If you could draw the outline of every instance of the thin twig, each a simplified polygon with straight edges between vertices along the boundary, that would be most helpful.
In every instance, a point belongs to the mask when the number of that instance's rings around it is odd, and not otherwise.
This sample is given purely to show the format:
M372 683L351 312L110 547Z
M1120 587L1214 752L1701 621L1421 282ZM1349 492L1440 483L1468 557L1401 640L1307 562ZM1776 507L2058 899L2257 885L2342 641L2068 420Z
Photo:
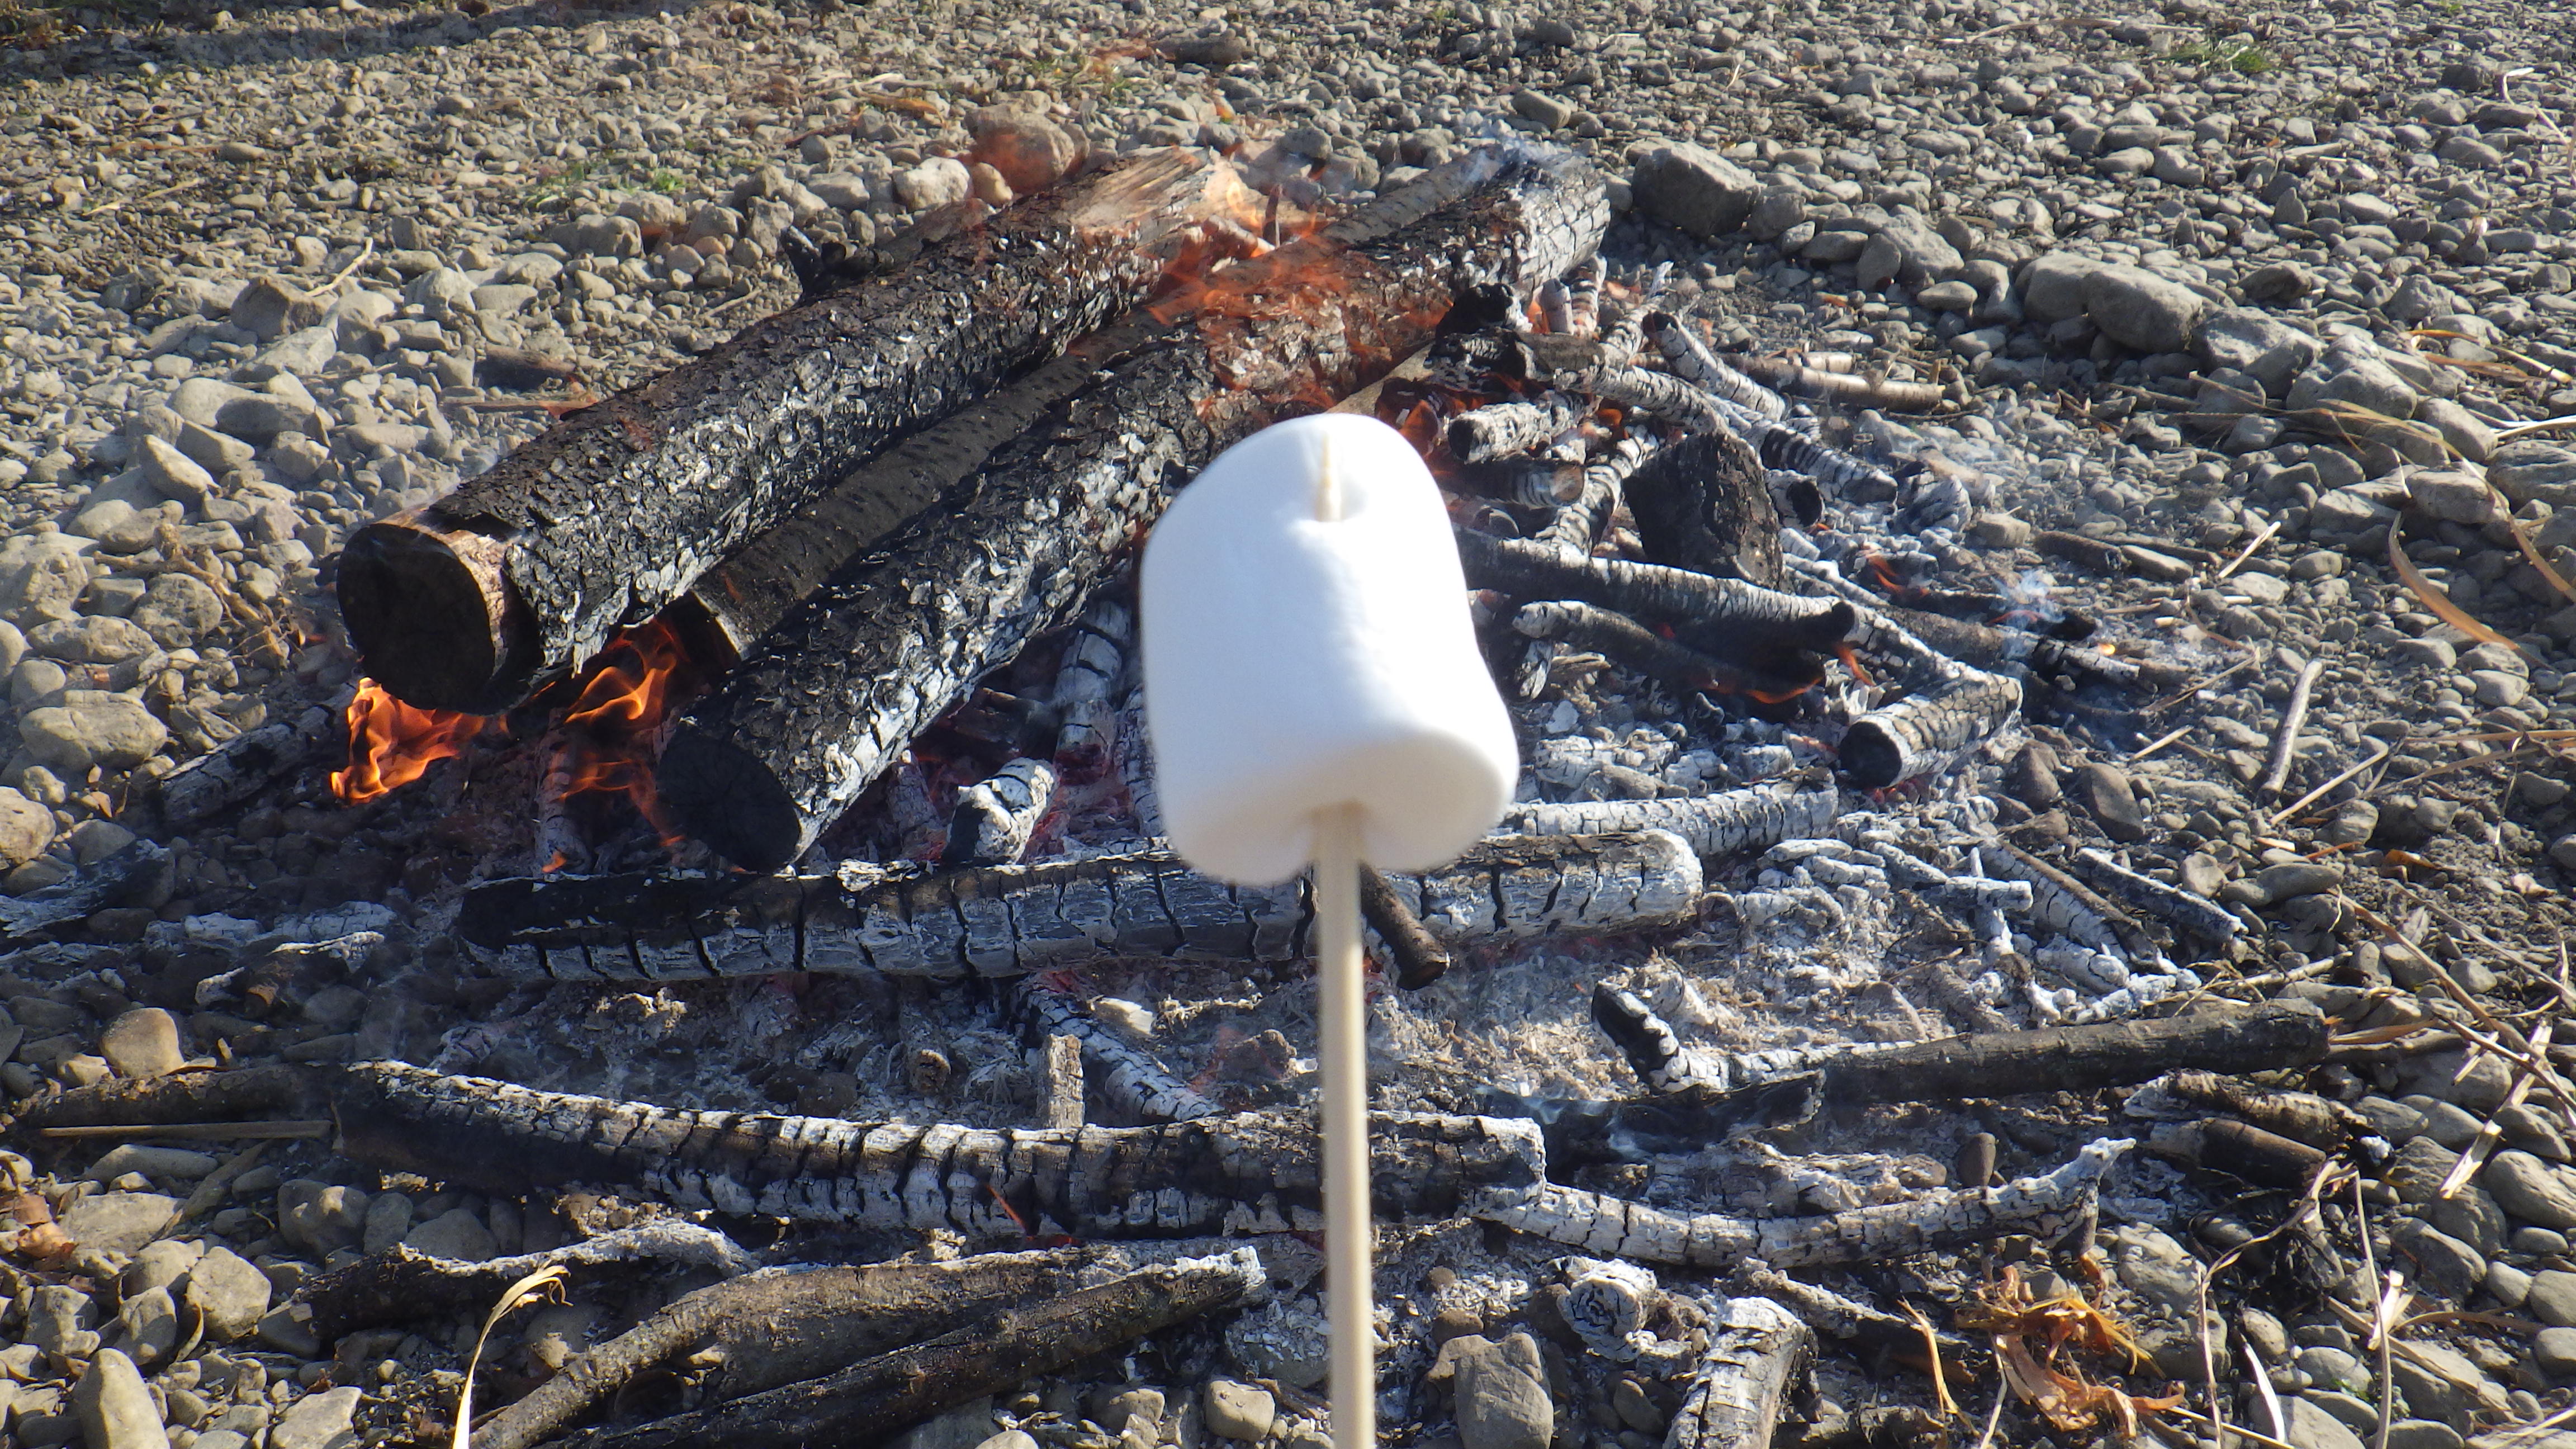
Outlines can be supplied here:
M108 1138L219 1141L277 1139L326 1138L331 1135L334 1123L324 1119L281 1119L255 1122L217 1122L162 1124L143 1123L51 1127L40 1129L39 1136L60 1139Z
M2266 523L2213 577L2212 584L2226 580L2247 563L2253 555L2279 531L2282 525L2278 519Z
M2269 818L2269 826L2275 827L2292 818L2329 792L2386 760L2394 753L2394 745L2385 740L2373 740L2380 747L2376 753L2346 768L2295 801L2272 813Z
M2257 796L2277 795L2284 787L2295 758L2296 745L2308 714L2313 689L2326 664L2322 656L2309 659L2296 678L2263 775L2256 788Z
M2387 1449L2393 1420L2393 1334L2389 1328L2386 1296L2374 1297L2375 1343L2377 1351L2377 1420L2372 1449ZM2356 1217L2356 1234L2364 1254L2366 1274L2374 1284L2379 1281L2362 1183L2357 1174L2352 1184Z

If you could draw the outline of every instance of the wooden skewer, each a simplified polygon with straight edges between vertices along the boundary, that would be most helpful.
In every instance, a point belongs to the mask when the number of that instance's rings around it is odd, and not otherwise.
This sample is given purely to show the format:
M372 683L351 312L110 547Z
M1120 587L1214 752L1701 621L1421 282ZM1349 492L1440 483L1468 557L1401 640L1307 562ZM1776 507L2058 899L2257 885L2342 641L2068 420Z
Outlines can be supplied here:
M1331 1420L1336 1445L1375 1445L1374 1364L1364 990L1358 879L1361 807L1345 803L1317 813L1314 874L1320 996L1320 1066L1323 1077L1322 1148L1325 1203Z
M110 1138L220 1141L266 1139L324 1138L331 1135L334 1123L326 1119L286 1119L269 1121L233 1122L108 1124L41 1128L40 1136L56 1139Z

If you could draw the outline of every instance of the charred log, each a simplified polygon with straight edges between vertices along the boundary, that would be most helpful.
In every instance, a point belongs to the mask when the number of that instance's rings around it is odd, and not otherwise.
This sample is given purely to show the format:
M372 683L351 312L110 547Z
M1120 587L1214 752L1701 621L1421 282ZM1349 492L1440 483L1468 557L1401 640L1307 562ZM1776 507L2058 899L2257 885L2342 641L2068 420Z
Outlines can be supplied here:
M1619 666L1682 689L1752 695L1770 702L1788 700L1819 681L1822 671L1803 679L1737 666L1706 655L1650 631L1623 615L1581 602L1547 601L1526 604L1513 616L1513 628L1525 637L1559 641L1572 647L1599 653Z
M1710 433L1666 446L1628 479L1627 497L1648 560L1715 576L1740 579L1772 590L1781 587L1780 519L1759 462L1743 444L1726 433Z
M1795 669L1781 667L1805 653L1835 649L1852 630L1857 611L1848 602L1776 592L1750 583L1662 565L1570 556L1539 544L1462 529L1455 532L1469 587L1491 589L1521 600L1580 600L1649 622L1671 624L1679 641L1718 658L1786 674L1803 673L1812 661L1801 661Z
M1681 1409L1667 1428L1666 1449L1769 1449L1806 1377L1815 1353L1815 1334L1799 1317L1766 1297L1727 1299L1711 1325L1711 1345L1690 1379Z
M1863 715L1849 726L1839 746L1839 763L1855 788L1880 789L1943 770L2008 724L2021 708L2022 686L2010 677L1960 667L1932 686Z
M1224 447L1312 397L1348 394L1418 347L1460 286L1500 276L1521 287L1562 271L1596 241L1606 216L1597 177L1576 158L1477 153L1313 236L1218 274L1208 290L1175 300L1194 321L1077 395L1053 437L1009 452L958 500L842 570L677 726L658 773L659 794L681 826L739 865L768 870L794 860L895 758L912 738L1033 637L1070 621L1092 584L1186 477Z
M1533 835L1581 835L1604 831L1669 831L1702 857L1756 852L1786 840L1810 838L1827 832L1840 810L1840 792L1830 786L1814 789L1810 781L1792 778L1713 795L1668 799L1515 804L1506 811L1506 825Z
M1077 1042L1083 1059L1095 1068L1101 1098L1113 1108L1141 1121L1188 1121L1217 1115L1219 1107L1175 1075L1151 1053L1112 1033L1071 998L1023 979L1002 986L1004 1017L1019 1021L1024 1046L1034 1058L1060 1037Z
M397 697L423 707L491 713L598 652L617 628L660 612L735 547L807 504L867 456L1140 301L1163 269L1158 242L1191 223L1233 183L1231 170L1178 149L1149 153L927 249L917 265L883 282L837 289L748 329L703 357L569 417L433 507L377 522L355 534L340 558L338 598L368 672Z
M1311 899L1303 882L1263 888L1233 886L1196 873L1166 851L1148 851L942 873L774 878L639 876L521 878L477 887L460 907L455 934L469 952L499 974L522 979L693 979L801 971L911 975L946 979L1023 974L1118 957L1243 961L1301 960L1312 941ZM1695 913L1702 879L1697 860L1679 838L1650 829L1625 834L1489 839L1439 873L1388 877L1396 896L1439 940L1456 941L1535 935L1557 930L1635 931L1687 922Z

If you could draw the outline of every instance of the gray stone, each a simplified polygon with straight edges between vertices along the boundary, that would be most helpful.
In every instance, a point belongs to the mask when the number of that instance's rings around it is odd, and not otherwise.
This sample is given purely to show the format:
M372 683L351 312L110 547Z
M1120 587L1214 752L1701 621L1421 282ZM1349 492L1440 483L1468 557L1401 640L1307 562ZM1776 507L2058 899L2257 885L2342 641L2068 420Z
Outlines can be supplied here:
M2399 1419L2390 1424L2386 1449L2461 1449L2465 1442L2461 1434L2446 1424L2425 1419Z
M2510 1228L2505 1214L2490 1191L2473 1181L2465 1185L2449 1199L2438 1200L2427 1207L2425 1219L2442 1232L2468 1245L2483 1257L2503 1251Z
M2576 1327L2554 1327L2543 1330L2534 1340L2534 1361L2542 1373L2557 1381L2576 1377Z
M971 192L971 178L965 164L953 158L933 157L895 174L891 189L897 201L907 210L917 211L955 204L966 200Z
M1919 305L1934 311L1963 312L1971 310L1977 303L1976 288L1963 281L1948 281L1929 285L1917 291L1916 300Z
M483 1262L497 1255L497 1247L490 1232L476 1215L464 1208L456 1208L415 1226L402 1238L404 1243L417 1251L442 1258L471 1262Z
M2415 1351L2394 1356L2390 1372L2412 1416L2437 1420L2466 1431L2472 1413L2504 1414L2509 1408L2508 1396L2471 1359L2442 1344L2409 1340Z
M400 1243L413 1224L413 1203L406 1194L388 1191L376 1195L369 1203L362 1230L362 1250L370 1255L386 1251Z
M2382 1173L2382 1178L2398 1195L2402 1202L2421 1206L2434 1201L2441 1184L2458 1160L2458 1154L2426 1136L2419 1136L2402 1143Z
M206 468L171 442L148 434L141 439L137 450L145 481L164 497L193 506L200 504L217 490L214 477Z
M2401 1220L2393 1236L2398 1250L2415 1261L2419 1285L2453 1302L2465 1301L2485 1278L2486 1260L2475 1248L2417 1219Z
M186 1062L178 1022L171 1012L158 1008L136 1008L116 1017L102 1036L101 1053L121 1077L132 1079L159 1076L178 1069Z
M89 1449L168 1449L169 1441L159 1411L134 1361L112 1348L99 1352L74 1388L72 1398L74 1411Z
M2372 1382L2370 1373L2359 1356L2343 1348L2317 1344L2300 1350L2294 1360L2294 1366L2307 1375L2313 1387L2327 1391L2363 1395L2369 1392Z
M1749 172L1708 149L1692 144L1677 143L1655 147L1637 162L1630 180L1635 206L1647 216L1708 241L1741 230L1761 198L1764 188Z
M2448 398L2430 397L2418 403L2415 415L2417 421L2430 424L2438 430L2447 444L2467 461L2484 464L2494 452L2494 430L2483 420L2458 403Z
M2285 401L2293 409L2311 408L2324 403L2343 403L2395 419L2411 419L2419 402L2418 395L2395 370L2376 357L2348 357L2336 368L2337 356L2330 351L2317 365L2292 382Z
M132 1255L170 1223L180 1205L179 1200L162 1194L137 1192L107 1192L83 1198L61 1216L59 1225L81 1247L123 1255Z
M2413 473L2407 480L2410 505L2434 518L2475 528L2496 515L2495 496L2482 475L2465 472L2432 470Z
M177 1346L180 1330L179 1312L167 1287L156 1287L125 1297L118 1311L118 1335L113 1345L141 1365L159 1364Z
M101 1340L95 1331L82 1326L91 1304L88 1295L65 1285L40 1285L26 1299L24 1340L58 1361L86 1357L96 1352Z
M1514 1333L1497 1342L1478 1335L1463 1335L1444 1344L1432 1374L1438 1377L1444 1364L1454 1378L1457 1428L1463 1449L1546 1449L1554 1433L1555 1418L1544 1366L1534 1340L1527 1333Z
M1805 193L1796 187L1773 186L1765 190L1744 224L1744 231L1758 241L1773 241L1807 220L1808 208Z
M2363 1442L2353 1431L2331 1413L2319 1405L2301 1397L2290 1397L2282 1401L2285 1440L2301 1449L2363 1449Z
M307 1395L289 1406L267 1432L269 1449L350 1449L359 1442L351 1424L363 1391L356 1386L345 1386Z
M2376 1433L2377 1411L2373 1404L2351 1393L2311 1387L2302 1396L2366 1439Z
M339 351L339 330L335 323L321 322L292 331L261 350L256 359L260 363L299 375L320 373L334 354Z
M268 1312L274 1286L264 1272L225 1247L213 1247L190 1269L182 1293L182 1302L203 1318L208 1339L220 1342L234 1341L251 1332Z
M1574 104L1535 90L1523 89L1512 95L1511 103L1515 113L1547 130L1561 129L1571 123L1580 110Z
M94 765L123 770L155 755L168 738L168 730L140 701L96 690L65 690L62 705L32 710L20 720L21 741L29 754L64 778L83 779Z
M2096 257L2060 250L2037 257L2022 270L2017 283L2022 292L2025 316L2034 324L2047 325L2087 315L2085 295L2088 279L2107 265Z
M2181 352L2190 345L2194 329L2213 304L2189 287L2138 267L2111 266L2098 269L2086 277L2083 284L2084 312L2102 333L2124 346L2146 353Z
M297 1178L279 1185L277 1222L282 1235L319 1257L339 1249L353 1247L361 1241L369 1194L360 1189Z
M1210 1432L1222 1437L1249 1442L1261 1441L1269 1432L1276 1418L1276 1401L1267 1390L1232 1380L1214 1379L1206 1383L1203 1399L1204 1424Z
M325 307L318 299L306 296L304 290L285 278L272 275L255 280L243 288L231 307L230 322L268 343L292 331L311 326L321 320Z
M36 858L44 852L54 838L56 826L52 811L13 788L0 787L0 866L14 868Z
M161 647L174 650L191 647L222 624L226 616L223 602L210 586L193 575L174 571L155 575L131 621Z
M2483 1168L2479 1179L2506 1213L2524 1222L2562 1232L2576 1227L2576 1185L2571 1185L2570 1174L2523 1150L2511 1149L2499 1152Z
M159 1288L175 1288L183 1283L188 1272L203 1258L203 1245L179 1239L164 1238L148 1244L136 1254L118 1280L120 1294L130 1297Z
M137 837L134 832L110 820L92 819L83 821L70 832L69 841L76 864L85 867L96 863L132 844Z
M184 421L180 428L174 444L181 453L216 477L224 476L250 464L256 456L256 450L252 445L194 421Z
M2238 370L2258 379L2267 393L2276 397L2285 392L2292 378L2314 361L2321 349L2315 337L2268 314L2250 309L2231 308L2212 311L2193 332L2193 351L2213 367Z
M2525 1299L2526 1312L2544 1323L2560 1327L2576 1327L2576 1272L2552 1270L2535 1273Z
M282 434L291 432L318 439L326 435L328 426L318 408L309 400L271 392L250 395L227 403L217 418L218 429L234 437L258 444L271 443Z
M154 651L154 641L142 627L127 619L101 615L56 620L27 631L27 643L36 654L67 663L92 664L114 664L143 658Z

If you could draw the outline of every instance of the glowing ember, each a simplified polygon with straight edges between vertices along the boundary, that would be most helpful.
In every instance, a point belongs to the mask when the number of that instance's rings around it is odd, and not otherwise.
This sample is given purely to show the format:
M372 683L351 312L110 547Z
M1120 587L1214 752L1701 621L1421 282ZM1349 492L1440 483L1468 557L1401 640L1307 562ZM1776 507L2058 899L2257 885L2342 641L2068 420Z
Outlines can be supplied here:
M622 633L599 658L556 732L560 745L546 772L547 785L563 802L587 795L624 795L670 847L683 838L662 814L652 774L662 746L664 727L680 702L696 694L704 682L673 629L658 619ZM561 868L560 853L547 870Z
M462 756L468 744L491 722L487 716L419 709L397 700L370 679L361 681L347 709L349 765L329 775L332 792L345 803L354 804L373 799L419 778L434 761Z

